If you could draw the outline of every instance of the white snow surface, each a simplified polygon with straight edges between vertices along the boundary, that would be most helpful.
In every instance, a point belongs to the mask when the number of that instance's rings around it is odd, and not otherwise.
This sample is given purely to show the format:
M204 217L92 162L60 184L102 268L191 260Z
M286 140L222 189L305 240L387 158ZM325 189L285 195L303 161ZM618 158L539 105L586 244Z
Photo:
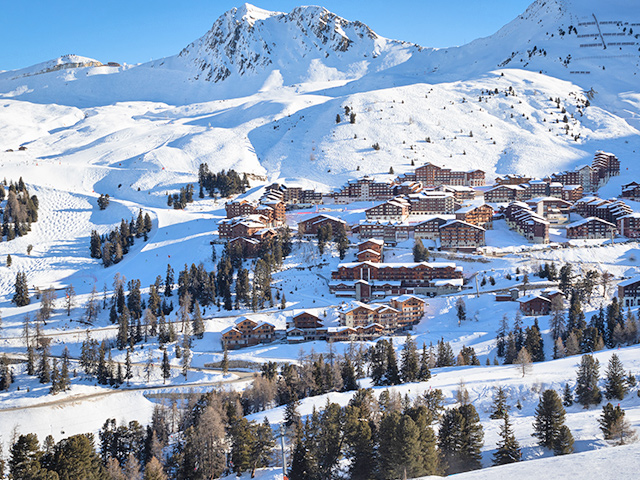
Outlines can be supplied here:
M246 5L223 14L206 34L174 56L135 66L103 66L88 57L68 56L16 71L0 72L0 178L16 181L21 176L40 201L39 220L26 236L0 244L0 353L23 354L22 324L27 313L33 318L40 305L33 295L31 305L19 308L10 303L17 272L26 272L30 286L63 288L72 283L79 297L68 317L59 300L45 331L53 337L53 354L60 355L65 345L76 358L88 327L77 322L93 287L110 295L115 272L148 286L171 264L177 272L192 262L213 270L210 243L224 214L224 199L197 199L182 212L166 207L166 195L197 179L197 168L205 161L213 172L232 169L252 175L247 199L258 199L265 183L278 180L326 191L367 173L386 180L390 166L400 175L427 161L457 169L482 168L491 177L512 172L541 176L590 162L596 149L614 152L622 162L622 172L599 191L603 199L619 195L621 185L639 179L640 98L637 41L640 6L637 2L583 0L537 0L519 17L492 36L458 47L436 50L380 37L362 22L344 20L320 7L300 7L285 15ZM430 382L393 387L414 396L428 388L442 388L450 406L460 379L464 379L485 428L484 465L489 466L499 428L487 415L495 384L508 388L511 406L521 399L523 410L512 409L514 428L528 463L465 474L460 478L532 477L532 464L549 474L541 478L571 478L584 465L580 478L631 478L625 472L637 471L638 446L609 448L597 426L598 409L568 408L568 420L579 454L558 459L536 446L531 434L532 416L541 387L559 389L574 382L577 357L540 363L524 379L511 367L491 366L439 369ZM618 279L640 274L638 242L567 241L562 229L552 229L553 248L526 244L500 220L487 233L487 258L439 253L435 261L452 261L464 267L465 276L494 277L497 286L481 286L479 299L464 293L470 320L457 327L455 296L429 299L426 316L413 332L419 345L445 338L456 352L464 345L473 346L482 362L495 357L495 333L502 315L514 318L517 302L496 303L492 289L514 287L517 268L532 275L544 262L571 263L578 275L590 269L612 272ZM55 396L16 366L17 385L0 394L0 435L6 451L14 430L57 438L99 429L106 419L148 421L153 405L139 390L112 391L79 374L69 392ZM208 307L205 337L193 343L193 366L198 369L221 359L220 332L243 313L285 329L286 319L306 309L317 313L328 326L336 326L339 299L329 294L327 280L339 261L333 246L321 256L312 241L300 241L274 279L274 286L287 295L287 310L224 312ZM89 232L105 233L141 210L151 215L154 227L146 244L140 238L121 263L106 269L89 255ZM231 352L231 359L253 362L298 360L300 352L327 353L326 342L296 344L274 343ZM171 389L205 389L224 379L213 370L193 371L185 383L172 352ZM141 367L150 354L158 363L162 351L151 340L135 351L135 388L160 388L158 368L147 383ZM322 211L356 224L372 202L321 206ZM335 393L302 401L304 415L332 400L346 405L351 394ZM636 386L622 403L634 428L640 427L640 404ZM90 335L97 339L114 339L115 331L103 310ZM640 374L639 347L631 346L618 352L627 370ZM411 241L385 251L385 261L412 261ZM587 319L614 295L613 284L587 305ZM95 392L109 395L62 405L40 404ZM597 43L594 15L607 41L636 45L580 46ZM548 358L552 355L547 317L539 317ZM317 211L294 210L287 217L291 226ZM253 416L280 422L281 407ZM110 194L111 204L104 212L97 209L98 194ZM260 478L281 478L276 468L260 472ZM597 352L603 369L612 352ZM599 461L613 466L597 477ZM345 107L356 113L355 123L350 123ZM115 361L124 361L124 352L115 353ZM639 213L640 203L628 202ZM353 248L345 261L355 259Z

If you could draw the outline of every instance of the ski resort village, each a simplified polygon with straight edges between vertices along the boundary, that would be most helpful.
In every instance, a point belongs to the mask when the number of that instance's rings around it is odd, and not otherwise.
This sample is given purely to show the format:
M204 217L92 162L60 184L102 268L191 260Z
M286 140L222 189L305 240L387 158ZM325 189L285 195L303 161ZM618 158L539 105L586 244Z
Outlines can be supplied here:
M131 66L116 58L95 59L72 54L0 74L0 479L198 480L224 478L275 480L387 480L452 476L463 480L521 478L601 480L638 478L640 451L640 5L621 1L537 0L493 35L456 47L438 49L383 37L357 19L347 20L323 8L300 6L285 14L244 4L221 14L209 31L174 55Z

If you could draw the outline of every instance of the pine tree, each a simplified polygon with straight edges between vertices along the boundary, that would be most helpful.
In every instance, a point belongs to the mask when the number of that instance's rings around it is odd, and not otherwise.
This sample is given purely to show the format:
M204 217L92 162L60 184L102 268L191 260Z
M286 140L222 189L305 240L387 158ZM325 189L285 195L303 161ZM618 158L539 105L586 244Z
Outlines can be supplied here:
M51 380L51 375L49 361L49 347L44 345L42 352L38 370L38 374L40 383L49 383Z
M431 356L429 351L428 351L425 343L423 341L422 355L421 353L418 375L418 381L426 381L431 378L430 365L430 360Z
M378 454L381 478L401 478L405 475L413 478L421 473L419 431L414 421L407 415L402 415L396 411L383 415L380 425L378 434L379 442Z
M202 339L204 335L204 323L200 309L199 301L195 300L193 307L193 312L192 325L193 333L198 339Z
M190 339L189 333L186 331L183 335L182 344L182 356L181 360L182 368L182 373L186 381L187 379L189 370L191 362Z
M130 341L129 334L130 326L129 324L130 320L129 311L127 307L125 306L119 318L118 323L118 330L117 334L116 345L118 349L122 350L128 346Z
M53 395L57 394L60 390L59 385L59 374L57 360L53 359L52 369L51 376L51 382L50 393Z
M98 259L102 258L102 242L96 230L92 230L90 238L90 254L91 258L95 258Z
M565 383L564 389L563 392L563 406L568 407L572 406L574 402L573 395L570 388L568 383Z
M93 443L93 435L81 434L69 437L62 440L55 446L51 460L51 470L55 471L61 479L101 480L105 478L105 474L100 458L95 451Z
M437 449L437 439L431 424L433 420L433 415L425 405L418 405L413 407L405 409L405 414L411 417L418 429L419 435L419 465L415 473L417 475L442 475L444 472L441 464L440 455Z
M132 348L131 347L127 349L125 360L125 367L124 378L127 382L127 385L131 384L130 383L130 379L133 378L132 364L131 355Z
M16 275L15 286L15 293L11 301L18 307L29 305L30 301L28 290L27 278L26 273L22 272L18 272Z
M562 425L559 430L553 446L554 455L563 455L573 453L574 449L574 440L570 430L566 425Z
M510 423L508 414L505 412L504 416L502 417L504 422L500 430L500 435L501 439L497 445L497 449L493 456L493 465L502 465L520 461L521 455L521 449L515 437Z
M341 366L341 373L343 384L342 391L352 391L358 389L358 384L353 366L353 365L347 356Z
M416 239L414 244L413 251L413 256L414 262L425 262L428 258L428 250L424 246L420 239Z
M556 359L563 358L566 356L567 352L561 337L559 337L555 340L554 347L553 358Z
M625 372L622 363L617 355L613 353L610 359L605 372L605 397L609 400L614 399L623 400L627 392L627 385Z
M301 480L314 479L313 473L313 459L311 458L311 453L308 447L308 440L301 432L296 434L293 453L291 462L291 466L289 470L289 480Z
M227 375L229 371L229 366L228 349L226 344L224 345L223 354L223 358L222 358L220 367L223 373L223 375Z
M43 453L40 449L38 440L36 434L30 433L25 435L20 435L15 443L11 446L10 453L8 464L11 479L57 480L58 476L42 468L41 461Z
M447 468L445 472L447 475L481 468L481 455L480 450L483 443L483 429L479 421L479 417L473 405L467 404L449 410L444 413L441 422L438 444Z
M419 370L420 370L419 359L416 344L410 334L407 335L401 355L401 377L403 383L413 382L418 380Z
M564 334L565 330L564 307L562 295L558 295L552 300L551 305L551 316L550 320L549 325L551 332L552 337L554 340L560 337Z
M59 380L58 384L59 390L63 392L69 390L70 386L69 369L69 362L70 356L69 351L66 346L63 351L60 371L59 376Z
M233 466L233 471L239 476L244 472L251 468L251 451L254 440L252 425L244 418L240 418L230 427L231 449L230 455Z
M291 428L300 422L301 417L298 409L300 403L297 396L294 392L291 396L289 401L286 405L284 411L284 423L287 428Z
M105 358L106 352L106 344L104 340L100 345L98 352L98 359L96 369L97 382L102 385L106 385L109 380L109 374L108 369Z
M389 340L386 344L386 372L384 376L384 385L396 385L400 383L400 375L397 362L395 351L392 340Z
M386 347L387 340L383 339L378 341L369 351L369 356L370 372L373 384L377 386L384 385L384 379L387 368L386 365L387 360Z
M507 348L507 340L509 331L508 318L507 314L504 314L501 321L500 326L498 330L496 338L497 356L501 357L505 357Z
M167 268L165 280L165 289L164 293L165 297L170 297L172 294L172 290L174 279L174 271L170 265L168 263Z
M501 386L495 387L495 392L493 401L492 412L490 416L491 419L499 419L504 418L508 415L508 411L510 407L507 404L507 393Z
M147 383L149 382L154 368L154 361L153 352L149 349L147 360L145 363L144 370Z
M609 439L615 441L615 445L624 445L628 443L634 443L637 439L637 432L633 429L628 421L625 417L625 413L623 409L620 414L616 415L617 417L611 423L608 430Z
M600 428L604 435L605 440L609 440L612 439L613 433L613 428L616 423L617 422L624 417L625 413L619 405L614 407L609 401L604 407L603 405L602 414L598 421L600 425Z
M167 379L169 379L171 375L171 366L169 361L168 354L166 349L163 350L162 370L163 384L165 384Z
M4 391L8 390L13 382L13 377L12 372L10 368L8 359L4 353L0 359L0 391Z
M272 429L266 417L261 425L260 423L254 427L254 436L250 451L251 469L251 477L254 477L257 468L268 466L273 449L275 446Z
M537 318L535 319L533 325L526 329L525 342L525 346L529 352L530 355L533 362L541 362L545 360L544 345Z
M372 426L373 423L366 413L365 409L352 404L345 408L345 443L346 445L345 456L350 462L349 467L349 478L353 480L369 480L374 477L376 459L375 446L376 442L373 437Z
M456 315L458 319L458 324L460 327L460 324L466 320L466 305L463 298L461 297L460 296L456 302Z
M560 398L554 390L548 389L542 393L538 406L535 411L535 419L533 425L534 432L532 435L538 439L540 446L548 448L554 448L555 442L559 435L560 429L564 424L565 412Z
M583 355L577 374L577 378L575 390L576 401L587 408L592 404L596 405L601 402L601 393L597 385L599 378L599 362L591 355Z
M436 367L454 366L454 358L453 351L449 343L442 339L438 341L437 350Z
M36 370L35 365L35 355L33 347L30 344L27 348L27 356L26 371L27 375L35 375Z

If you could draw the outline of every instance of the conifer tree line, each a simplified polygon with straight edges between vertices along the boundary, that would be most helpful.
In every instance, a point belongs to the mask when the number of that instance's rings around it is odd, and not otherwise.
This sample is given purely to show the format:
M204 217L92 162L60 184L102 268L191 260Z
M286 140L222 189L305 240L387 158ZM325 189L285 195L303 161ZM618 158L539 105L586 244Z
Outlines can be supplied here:
M283 364L279 371L276 362L269 362L263 365L260 376L243 392L242 399L243 411L245 415L284 405L288 408L306 397L324 394L330 392L350 391L358 389L358 380L370 376L375 386L390 386L412 382L423 382L431 379L431 368L456 365L480 365L472 348L464 346L456 359L449 343L440 340L437 347L422 345L420 351L411 336L407 335L398 359L396 355L392 340L381 339L373 346L367 349L361 345L357 349L353 343L343 356L334 352L332 343L329 344L329 351L327 355L313 353L300 358L299 364Z
M17 237L26 235L30 231L32 223L37 222L39 202L36 195L31 196L21 176L17 183L11 182L7 183L6 177L0 186L0 217L2 217L2 229L0 232L0 241L4 240L9 241ZM8 192L4 191L8 184Z
M120 262L129 251L130 247L134 245L136 238L143 238L145 242L148 240L148 235L152 228L152 221L148 213L143 214L140 208L137 218L131 218L130 223L121 218L120 226L104 235L99 235L96 230L92 230L90 238L90 257L98 259L102 259L104 266L107 267Z
M523 328L523 320L520 311L517 311L515 315L512 329L509 328L509 320L506 314L502 318L497 334L496 342L497 352L497 356L503 358L503 364L511 364L520 363L517 357L523 358L525 352L529 359L534 362L541 362L545 360L544 348L544 344L537 318L534 320L533 325L529 326ZM519 355L522 351L523 355Z
M224 170L214 173L210 171L207 163L202 163L199 167L198 173L199 191L199 197L204 198L205 189L209 196L213 198L217 195L224 198L237 194L245 193L246 189L250 186L246 173L241 177L235 170L231 169L225 172Z
M135 421L118 425L114 419L106 420L96 439L90 435L76 435L56 443L49 436L41 448L34 434L20 435L10 450L8 469L13 478L79 478L208 479L232 472L238 475L274 464L275 435L268 421L249 421L243 416L274 406L274 402L285 405L284 433L290 449L287 453L289 476L292 480L344 478L370 480L452 474L480 468L484 434L478 413L463 392L458 392L456 406L444 409L445 397L440 389L431 389L413 399L385 389L376 399L373 389L359 389L354 380L367 352L363 349L338 356L330 350L326 360L322 355L311 355L299 365L283 365L280 370L274 362L265 363L250 389L243 392L217 390L189 399L184 408L156 406L149 426L145 428ZM573 452L574 438L565 423L566 412L561 398L555 390L545 390L540 396L533 423L533 434L540 446L561 455ZM510 419L507 391L497 387L490 419L500 423L499 437L493 456L493 465L499 465L521 461L521 453ZM314 410L304 421L298 411L300 399L306 390L315 395L329 391L328 383L337 381L340 371L351 375L342 374L343 391L354 390L352 398L345 407L328 401L320 411ZM598 422L606 440L619 444L632 442L636 435L620 407L607 403ZM624 394L617 383L622 366L614 353L609 361L606 384L607 395ZM81 455L82 462L70 462Z
M184 187L180 187L179 193L172 194L168 194L167 199L167 205L171 206L175 209L184 209L188 203L193 203L193 194L194 188L192 184L188 184Z
M571 264L562 265L558 274L554 263L544 265L538 274L543 277L559 281L559 287L568 300L568 308L562 298L557 297L552 300L549 326L554 345L552 358L561 358L572 355L590 353L607 348L636 344L640 341L637 316L630 309L625 312L614 296L608 306L600 308L598 312L592 315L588 324L583 306L591 301L593 294L601 288L604 292L611 285L612 275L606 272L602 275L591 269L579 277L574 276ZM507 315L503 317L496 339L498 356L502 358L504 363L514 363L521 349L525 348L534 362L544 360L542 337L536 319L533 326L523 329L521 313L517 312L511 329Z

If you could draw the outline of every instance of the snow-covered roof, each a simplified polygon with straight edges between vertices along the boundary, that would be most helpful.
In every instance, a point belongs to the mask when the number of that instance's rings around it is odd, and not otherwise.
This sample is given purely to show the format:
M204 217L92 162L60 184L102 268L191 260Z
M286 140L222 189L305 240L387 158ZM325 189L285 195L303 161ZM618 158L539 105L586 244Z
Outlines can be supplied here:
M531 294L524 296L517 299L518 302L523 303L527 303L537 298L542 300L546 302L550 302L551 301L547 298L540 295L534 294Z
M347 331L354 331L356 330L351 327L343 326L340 326L336 327L327 327L327 329L326 329L328 333L337 333Z
M242 317L237 318L234 323L237 325L241 323L246 320L255 324L257 324L258 323L254 321L245 316L240 316Z
M636 283L640 282L640 275L638 275L622 281L618 283L618 286L622 286L624 287L632 285Z
M526 201L527 204L537 204L543 202L547 202L562 203L569 206L571 205L571 202L566 201L562 199L555 197L536 197Z
M615 228L615 225L611 223L601 219L597 217L589 217L584 219L574 222L570 224L566 225L566 228L574 228L594 221L597 222L605 224L611 227Z
M234 326L229 326L222 330L221 333L223 335L230 332L234 330L239 333L242 333Z
M378 252L374 250L370 249L365 249L367 250L362 250L356 253L356 256L360 256L362 254L366 252L371 253L375 255L381 255L380 252Z
M422 299L414 295L408 294L404 294L399 296L393 297L390 300L401 302L401 303L412 299L416 299L421 301L424 302Z
M446 228L457 223L483 231L485 231L485 229L479 226L460 220L450 220L438 228L442 229Z
M359 246L370 242L378 245L383 246L384 245L384 241L379 239L374 238L371 238L364 240L357 244L357 246Z
M353 268L359 266L368 266L376 268L415 268L422 265L432 268L443 268L452 267L458 269L462 269L462 267L457 267L455 263L451 262L415 262L393 263L377 263L367 261L363 262L354 262L340 263L337 267Z
M467 205L466 205L455 211L456 214L460 213L461 214L468 213L476 209L485 205L488 205L484 202L477 202Z
M378 327L382 329L385 328L380 323L374 322L360 328L365 330L376 327Z
M274 328L276 327L272 324L268 322L264 321L261 321L252 329L255 330L263 326L268 326Z
M439 287L450 285L451 286L463 286L463 279L433 279L431 282L434 286Z
M437 220L441 220L446 222L455 218L454 217L453 215L434 215L430 217L419 222L415 223L415 226L422 225L422 224L432 222Z
M256 239L243 237L235 237L231 239L230 242L242 241L256 245L260 244L260 241Z
M312 223L316 224L324 220L330 220L345 224L347 223L343 220L338 218L327 214L320 214L315 216L308 220L316 220Z

